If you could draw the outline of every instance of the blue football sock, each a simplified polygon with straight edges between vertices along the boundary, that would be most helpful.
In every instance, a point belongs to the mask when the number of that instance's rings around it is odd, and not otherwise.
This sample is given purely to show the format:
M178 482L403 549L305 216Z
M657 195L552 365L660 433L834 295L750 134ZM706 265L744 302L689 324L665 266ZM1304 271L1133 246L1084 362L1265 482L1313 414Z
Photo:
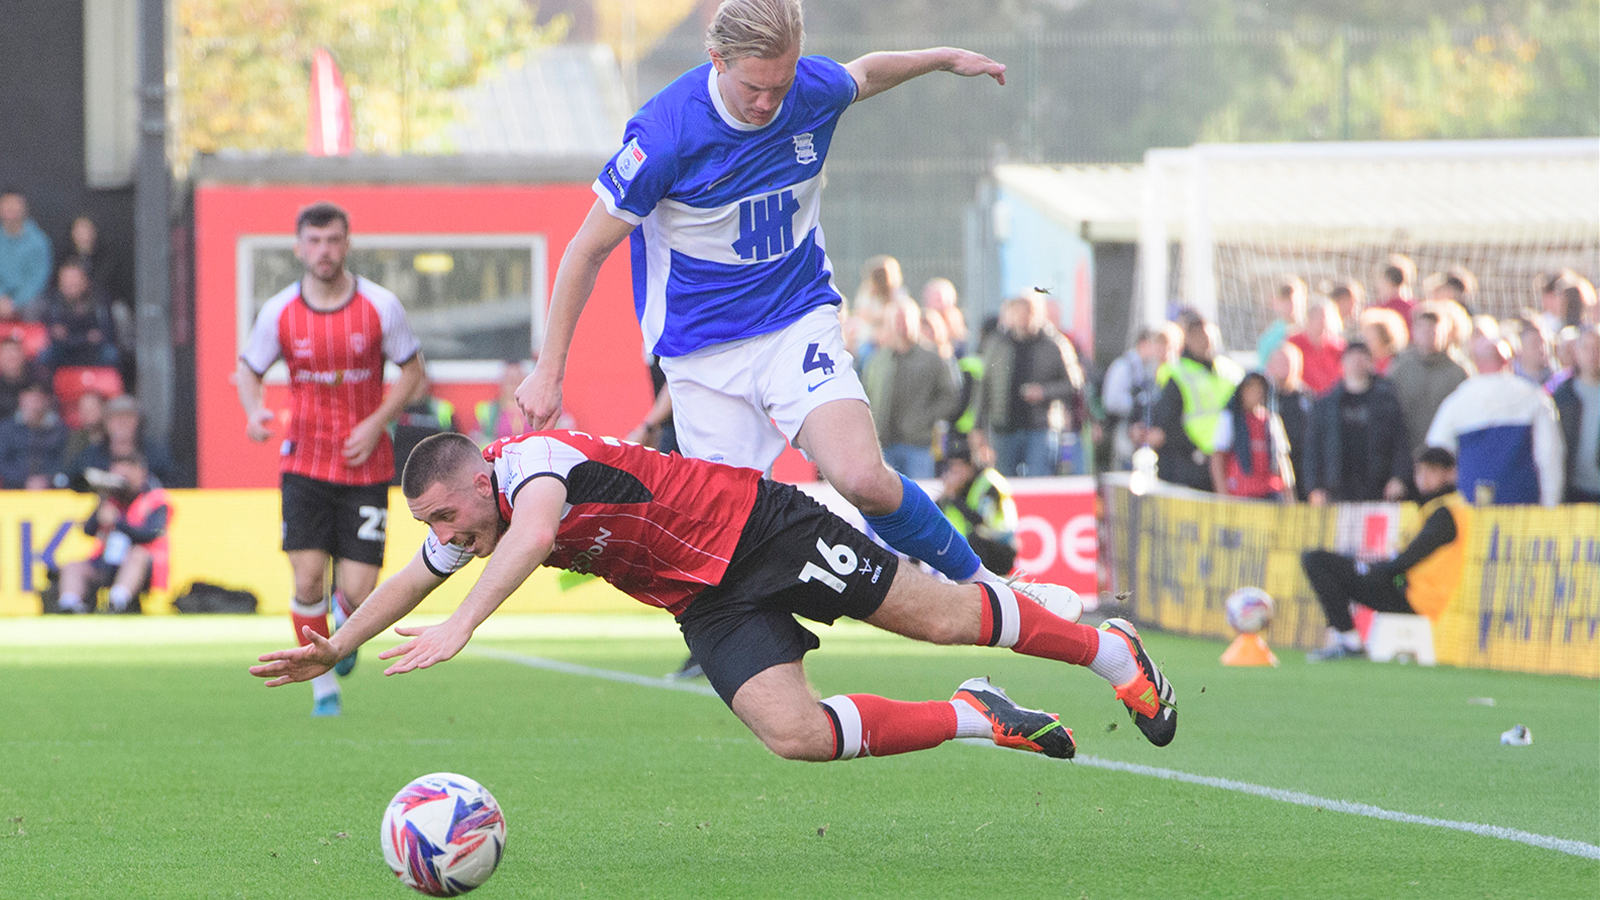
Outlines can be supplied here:
M898 551L927 563L954 581L966 581L980 569L980 561L965 539L957 533L929 496L911 480L902 475L903 498L898 509L886 515L865 517L868 524L890 546Z

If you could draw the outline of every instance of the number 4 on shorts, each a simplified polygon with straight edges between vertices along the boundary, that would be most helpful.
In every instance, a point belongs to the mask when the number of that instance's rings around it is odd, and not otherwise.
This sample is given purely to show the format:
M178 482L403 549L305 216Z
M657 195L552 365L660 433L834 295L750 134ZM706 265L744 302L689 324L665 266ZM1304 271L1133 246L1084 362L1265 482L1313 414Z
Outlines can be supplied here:
M819 581L837 592L842 593L846 587L845 582L835 575L848 575L855 571L858 561L857 554L848 546L843 544L830 546L822 539L818 537L816 545L818 551L834 572L830 572L811 562L806 563L799 576L799 580L803 582Z
M803 363L803 372L807 373L821 368L824 375L831 375L834 371L834 361L825 353L819 353L819 343L809 343Z

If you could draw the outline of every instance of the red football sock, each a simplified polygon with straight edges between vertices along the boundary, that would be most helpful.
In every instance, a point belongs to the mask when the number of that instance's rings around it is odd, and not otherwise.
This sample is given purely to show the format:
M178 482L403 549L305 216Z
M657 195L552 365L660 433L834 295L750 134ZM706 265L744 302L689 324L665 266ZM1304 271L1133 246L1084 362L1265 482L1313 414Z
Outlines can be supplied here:
M1019 653L1085 666L1094 660L1099 647L1099 634L1093 627L1068 621L1055 615L1031 599L1019 595L1007 588L983 584L984 596L980 608L980 622L979 645L1008 647Z
M303 604L295 600L291 600L291 614L295 635L298 643L303 646L310 643L303 634L303 627L309 625L314 632L325 638L330 636L327 614L327 601L320 601L314 604Z
M832 696L822 702L835 732L835 759L849 759L858 756L884 756L931 748L956 737L957 715L950 701L903 702L871 695Z

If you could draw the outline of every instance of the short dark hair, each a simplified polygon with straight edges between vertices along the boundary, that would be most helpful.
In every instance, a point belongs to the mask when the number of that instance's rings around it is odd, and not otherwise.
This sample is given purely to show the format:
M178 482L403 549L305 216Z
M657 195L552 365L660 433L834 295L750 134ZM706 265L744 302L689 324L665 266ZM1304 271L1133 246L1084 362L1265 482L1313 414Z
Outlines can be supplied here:
M1407 276L1404 270L1398 266L1394 265L1389 265L1384 270L1384 280L1394 287L1399 287L1405 285L1407 281Z
M482 459L481 454L474 441L459 433L445 432L426 437L414 447L405 463L401 479L402 493L408 499L413 500L419 497L435 484L455 474L465 463L474 458Z
M306 227L324 227L336 221L341 223L348 234L350 227L348 215L342 207L328 201L319 201L301 209L297 216L295 231L297 235Z
M1370 356L1374 356L1370 347L1366 342L1359 340L1355 340L1349 342L1343 350L1341 354L1341 358L1350 354L1358 352Z
M1429 446L1424 448L1417 454L1416 461L1417 465L1425 465L1440 469L1455 469L1457 465L1455 455L1445 447Z

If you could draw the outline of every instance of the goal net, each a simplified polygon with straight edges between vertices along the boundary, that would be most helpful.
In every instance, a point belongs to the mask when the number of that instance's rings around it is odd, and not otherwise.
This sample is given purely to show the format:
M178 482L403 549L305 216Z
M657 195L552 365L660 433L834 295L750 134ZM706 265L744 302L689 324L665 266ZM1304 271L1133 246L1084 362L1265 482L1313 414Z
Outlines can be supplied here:
M1461 265L1473 273L1479 284L1472 311L1503 318L1540 305L1535 279L1542 273L1569 267L1592 279L1600 272L1600 139L1569 139L1225 145L1153 150L1146 155L1140 226L1139 294L1145 321L1163 319L1174 303L1188 304L1217 319L1230 351L1249 351L1273 317L1268 298L1286 274L1305 279L1315 301L1319 284L1352 279L1365 286L1370 304L1383 295L1382 273L1392 253L1405 253L1414 261L1420 278Z

